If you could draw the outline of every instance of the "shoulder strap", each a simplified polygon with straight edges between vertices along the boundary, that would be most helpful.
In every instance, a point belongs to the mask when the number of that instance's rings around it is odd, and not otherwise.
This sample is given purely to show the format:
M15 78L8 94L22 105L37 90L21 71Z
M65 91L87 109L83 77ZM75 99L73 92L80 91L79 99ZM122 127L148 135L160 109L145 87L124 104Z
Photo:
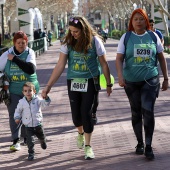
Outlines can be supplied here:
M157 47L157 38L153 32L154 31L149 30L147 31L148 33L149 34L156 45L156 49ZM158 53L156 53L156 54L155 58L156 56L155 66L159 65L158 64L158 55L157 57Z
M124 60L126 53L126 49L127 43L131 34L131 31L127 31L129 32L126 32L124 39L124 43L125 49L123 59Z
M129 32L126 32L124 40L125 51L126 50L126 46L128 41L131 34L131 31L127 31Z
M152 39L155 43L157 46L157 39L155 35L152 31L149 30L147 31L149 35L150 35Z

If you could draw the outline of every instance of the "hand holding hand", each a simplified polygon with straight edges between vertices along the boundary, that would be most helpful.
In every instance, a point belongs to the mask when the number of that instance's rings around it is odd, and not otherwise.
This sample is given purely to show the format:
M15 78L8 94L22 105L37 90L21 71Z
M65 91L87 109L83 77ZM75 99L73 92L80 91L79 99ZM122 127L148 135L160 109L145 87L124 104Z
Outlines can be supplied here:
M42 91L41 95L43 99L45 99L49 96L46 95L50 92L51 87L47 85Z

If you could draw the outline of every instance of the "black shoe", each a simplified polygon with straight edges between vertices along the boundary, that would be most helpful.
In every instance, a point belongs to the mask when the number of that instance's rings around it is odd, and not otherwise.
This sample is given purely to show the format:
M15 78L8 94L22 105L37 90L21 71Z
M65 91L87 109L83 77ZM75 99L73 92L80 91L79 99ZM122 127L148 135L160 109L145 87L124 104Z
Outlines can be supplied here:
M23 145L26 146L27 144L27 138L24 138Z
M144 153L144 144L142 143L138 143L136 147L135 146L136 150L136 154L141 155Z
M96 113L92 113L92 121L93 125L96 125L97 123L97 118Z
M45 150L47 147L46 141L41 141L41 148Z
M150 145L146 145L145 150L145 154L146 158L150 160L154 159L154 156L152 148Z
M28 158L29 162L30 161L34 160L34 154L33 153L29 153Z

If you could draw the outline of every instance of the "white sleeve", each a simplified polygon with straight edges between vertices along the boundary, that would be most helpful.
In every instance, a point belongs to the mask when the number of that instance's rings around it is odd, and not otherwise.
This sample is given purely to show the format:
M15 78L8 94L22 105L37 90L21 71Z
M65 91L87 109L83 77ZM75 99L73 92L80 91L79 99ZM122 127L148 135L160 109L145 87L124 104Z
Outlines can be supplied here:
M164 48L158 35L154 32L153 32L155 35L157 39L157 53L160 53L164 51Z
M15 111L14 115L14 119L21 119L22 115L22 110L23 112L22 105L22 99L18 101L20 102L18 103L16 108Z
M35 52L31 49L29 47L29 51L28 49L29 53L27 57L26 62L28 62L33 63L36 67L36 61Z
M65 53L63 54L68 54L68 50L67 45L61 45L60 52Z
M6 65L8 58L8 51L4 52L0 57L0 71L4 71L4 69Z
M96 52L98 56L101 56L107 53L106 52L104 45L102 41L99 37L95 36L94 37L95 44L96 50Z
M118 44L117 53L119 53L124 54L125 52L124 40L125 38L126 33L124 33L120 39L119 43Z

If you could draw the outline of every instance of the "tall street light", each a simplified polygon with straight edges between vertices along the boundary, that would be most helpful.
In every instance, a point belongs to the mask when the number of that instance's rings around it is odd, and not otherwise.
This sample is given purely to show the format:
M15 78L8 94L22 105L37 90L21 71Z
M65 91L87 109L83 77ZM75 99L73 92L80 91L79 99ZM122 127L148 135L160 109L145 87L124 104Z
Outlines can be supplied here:
M2 36L0 38L1 39L0 42L0 47L1 45L1 44L4 39L4 19L3 8L6 1L7 0L0 0L1 10L1 16L2 30Z

